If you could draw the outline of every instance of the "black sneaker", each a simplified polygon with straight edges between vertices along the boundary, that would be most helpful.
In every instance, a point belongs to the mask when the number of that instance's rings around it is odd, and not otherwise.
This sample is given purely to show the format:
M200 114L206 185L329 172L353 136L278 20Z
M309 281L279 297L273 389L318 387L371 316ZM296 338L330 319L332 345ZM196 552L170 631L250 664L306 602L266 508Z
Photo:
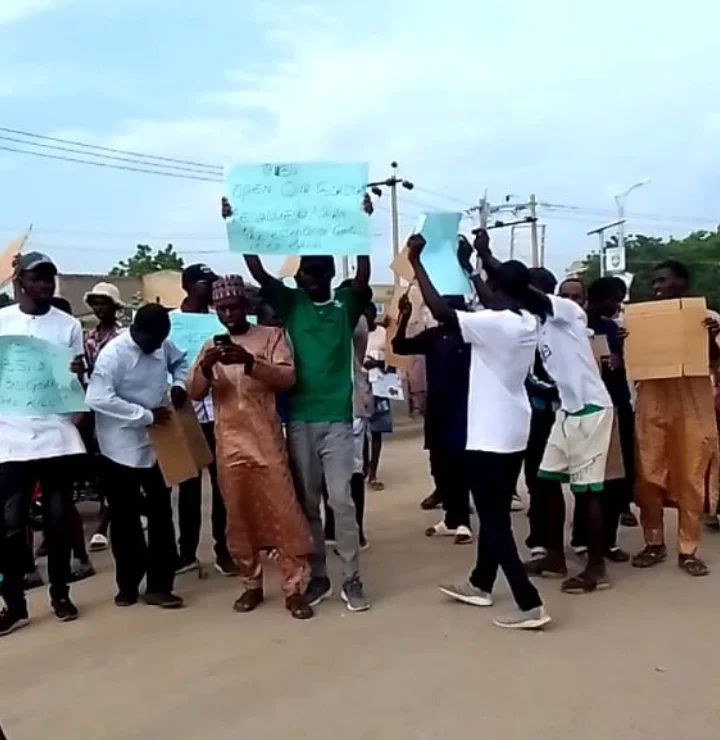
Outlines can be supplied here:
M237 577L240 575L240 571L237 565L233 559L229 554L224 554L222 555L217 555L214 565L215 569L224 577Z
M5 636L25 626L29 623L29 619L27 613L12 612L6 609L0 611L0 636Z
M170 592L166 593L158 592L146 592L144 596L144 600L146 604L159 607L163 609L180 609L184 607L184 600L180 597Z
M78 610L69 598L65 598L63 599L53 600L51 605L56 619L61 622L69 622L74 621L78 618L79 614Z
M325 599L332 595L332 587L329 578L325 577L318 577L310 579L305 595L306 600L309 606L314 607L318 605Z
M136 604L138 600L138 593L131 593L120 591L115 597L114 602L116 606L121 607L128 607L132 606Z

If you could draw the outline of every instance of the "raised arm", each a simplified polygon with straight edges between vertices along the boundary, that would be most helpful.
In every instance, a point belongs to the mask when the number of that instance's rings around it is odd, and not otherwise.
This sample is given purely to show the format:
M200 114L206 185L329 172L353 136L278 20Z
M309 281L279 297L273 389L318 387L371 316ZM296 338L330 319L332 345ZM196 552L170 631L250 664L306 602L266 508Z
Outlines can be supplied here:
M271 286L274 283L279 283L280 281L265 270L260 259L257 255L252 255L244 254L246 265L254 280L263 288ZM221 203L221 210L222 218L225 219L232 217L233 213L232 206L227 198L223 197Z
M425 245L425 239L419 234L411 235L407 242L409 262L413 268L424 301L434 318L453 332L460 333L458 321L456 312L445 303L430 280L420 260L420 255Z
M426 348L424 340L424 336L427 330L414 337L408 338L406 335L407 329L412 313L412 304L407 294L404 294L400 299L398 308L400 317L397 330L392 342L392 349L395 354L404 356L411 355L421 355L426 353Z
M356 261L356 273L352 285L353 291L360 294L364 294L367 290L370 283L371 271L370 258L366 255L359 255ZM363 210L370 217L373 212L373 205L370 196L366 193L363 199L362 204Z

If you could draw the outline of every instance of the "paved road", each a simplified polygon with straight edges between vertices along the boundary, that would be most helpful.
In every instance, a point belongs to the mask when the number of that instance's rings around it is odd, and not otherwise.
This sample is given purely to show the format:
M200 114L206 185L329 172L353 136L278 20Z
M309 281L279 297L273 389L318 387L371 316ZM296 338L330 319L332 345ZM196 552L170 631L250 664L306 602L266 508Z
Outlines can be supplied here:
M370 495L369 518L370 549L363 561L365 580L376 605L369 614L349 615L337 599L323 605L314 621L296 623L285 613L275 577L270 578L268 603L251 615L236 615L230 608L240 586L214 574L206 581L183 575L178 588L190 605L184 612L163 613L145 606L121 611L110 604L113 591L108 554L95 558L102 574L73 590L83 619L65 626L50 620L44 593L32 595L32 626L0 642L0 717L9 740L69 739L176 740L375 738L417 739L477 736L493 740L633 740L681 737L685 740L710 740L720 732L720 702L717 686L720 621L720 538L706 537L704 552L715 571L708 579L693 581L669 561L651 573L613 566L614 589L582 598L561 595L555 582L541 584L556 625L544 634L507 633L491 626L491 612L447 603L434 587L441 579L464 573L472 560L473 549L425 538L421 532L435 517L418 511L417 501L428 491L427 467L418 436L404 435L387 444L381 472L388 490ZM623 544L634 549L639 544L638 533L623 531ZM498 610L510 604L504 581L498 590ZM517 531L523 534L527 519L517 514Z

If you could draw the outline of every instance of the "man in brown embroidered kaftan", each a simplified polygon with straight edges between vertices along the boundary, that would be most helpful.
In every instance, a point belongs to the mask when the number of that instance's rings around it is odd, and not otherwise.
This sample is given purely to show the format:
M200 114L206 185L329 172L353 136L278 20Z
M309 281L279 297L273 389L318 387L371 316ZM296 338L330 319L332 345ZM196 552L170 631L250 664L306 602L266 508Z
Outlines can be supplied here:
M215 410L216 453L219 485L227 510L227 540L230 551L240 570L246 590L235 603L235 611L252 612L263 600L263 585L260 553L270 550L279 564L287 607L294 618L310 618L314 613L303 596L309 575L307 556L313 550L308 527L294 492L287 463L285 447L277 414L275 394L289 389L296 381L293 360L282 330L274 327L249 325L246 316L248 303L242 278L237 275L219 279L213 286L213 300L219 319L228 328L228 335L218 336L204 345L189 375L188 388L190 397L197 400L211 391Z

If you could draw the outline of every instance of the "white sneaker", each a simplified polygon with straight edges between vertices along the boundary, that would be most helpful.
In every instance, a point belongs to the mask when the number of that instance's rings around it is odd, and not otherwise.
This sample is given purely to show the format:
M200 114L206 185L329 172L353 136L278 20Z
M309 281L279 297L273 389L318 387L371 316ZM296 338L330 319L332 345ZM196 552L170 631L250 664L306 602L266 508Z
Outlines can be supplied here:
M448 528L445 524L444 520L442 520L435 525L426 529L425 532L426 536L435 536L456 537L458 530Z
M519 495L515 493L512 498L511 507L511 512L519 512L524 510L524 505Z
M456 531L454 543L459 545L468 544L472 544L473 540L473 536L472 532L469 528L464 525L460 525Z
M101 533L97 533L92 536L89 545L89 550L92 552L97 552L107 550L109 545L109 541L107 537Z
M535 560L544 558L548 555L546 547L534 547L530 549L530 556L531 560Z
M468 581L462 584L442 584L438 587L441 592L451 598L462 603L478 607L489 607L493 605L492 595L474 586Z
M580 557L587 555L588 550L587 546L573 546L572 549L575 555L579 556Z
M535 630L541 629L552 621L544 606L541 606L524 612L518 611L509 615L501 617L496 617L493 621L494 625L500 627L508 629Z

